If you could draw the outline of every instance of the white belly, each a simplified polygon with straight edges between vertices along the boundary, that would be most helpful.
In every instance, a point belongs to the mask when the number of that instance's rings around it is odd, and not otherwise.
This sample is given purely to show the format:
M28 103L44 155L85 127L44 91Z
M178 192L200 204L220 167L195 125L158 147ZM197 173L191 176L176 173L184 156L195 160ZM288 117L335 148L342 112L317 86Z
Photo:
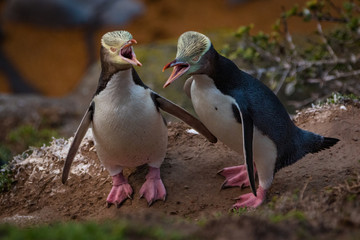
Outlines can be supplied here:
M191 97L194 109L202 122L218 139L238 153L243 154L243 143L242 126L236 119L232 108L232 104L237 105L235 99L229 96L222 94L216 87L211 79L205 75L193 75L194 80L191 86ZM272 180L277 154L277 150L275 144L265 135L254 126L253 143L253 160L256 164L257 169L259 176L260 185L266 189L270 186Z
M116 76L118 79L113 79L109 82L107 87L94 98L95 106L95 110L92 127L96 144L96 148L98 156L110 173L122 167L133 167L148 163L153 163L159 167L165 156L167 144L167 129L160 114L157 110L150 96L151 89L146 89L131 82L119 84L123 77Z
M202 122L217 138L228 146L239 153L243 154L242 128L241 124L235 119L231 104L235 103L234 99L229 96L224 95L216 88L211 79L203 75L193 75L194 80L191 87L191 97L194 109Z

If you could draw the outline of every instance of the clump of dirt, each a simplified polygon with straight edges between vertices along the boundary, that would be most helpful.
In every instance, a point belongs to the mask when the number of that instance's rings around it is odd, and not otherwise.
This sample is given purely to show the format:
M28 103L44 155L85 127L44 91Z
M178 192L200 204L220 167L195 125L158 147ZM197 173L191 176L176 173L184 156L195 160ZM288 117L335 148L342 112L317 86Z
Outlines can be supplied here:
M0 195L0 221L24 225L75 220L79 221L90 220L100 221L124 218L130 221L143 222L147 224L184 224L183 231L190 235L205 239L210 237L214 239L231 239L235 237L247 236L251 239L263 238L268 239L296 239L306 236L334 237L343 236L360 236L360 150L359 146L360 136L360 110L358 105L349 103L342 105L327 105L321 108L311 108L298 113L294 121L301 128L315 132L325 136L339 138L340 142L330 149L314 154L308 155L296 163L278 172L264 204L255 210L242 209L234 213L229 211L236 198L250 189L231 188L219 191L224 179L215 173L222 168L243 163L242 157L229 149L221 143L214 144L207 142L205 138L189 130L188 126L182 123L169 123L169 142L167 154L161 169L162 177L168 193L166 202L159 201L148 207L145 199L139 199L139 190L145 179L147 167L143 166L133 169L127 169L125 173L135 192L132 200L126 200L120 209L106 206L106 197L111 187L111 179L98 160L92 137L91 130L89 130L74 161L68 181L64 186L61 182L62 168L71 140L55 139L50 146L32 150L31 154L24 159L19 157L14 160L14 181L11 190ZM164 218L170 221L155 220Z

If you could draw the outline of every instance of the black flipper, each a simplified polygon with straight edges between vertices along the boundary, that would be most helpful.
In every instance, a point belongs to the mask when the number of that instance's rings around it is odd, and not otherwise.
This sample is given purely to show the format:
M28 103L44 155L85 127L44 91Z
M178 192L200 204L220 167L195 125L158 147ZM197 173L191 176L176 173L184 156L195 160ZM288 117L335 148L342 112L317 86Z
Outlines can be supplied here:
M246 166L251 189L254 195L257 196L256 192L255 183L254 169L253 158L253 121L249 114L244 110L240 109L239 110L240 116L234 116L238 119L241 118L242 132L243 136L243 149ZM234 114L236 114L236 111L234 111Z
M152 93L152 98L155 102L155 105L160 108L164 111L180 119L200 133L210 141L210 142L215 143L217 142L217 138L207 129L203 123L189 113L184 109L168 100L153 92Z
M90 106L86 112L75 134L73 141L71 145L67 156L64 164L62 176L62 183L65 184L69 174L71 165L79 147L81 142L87 131L89 127L92 120L94 109L94 102L92 102Z

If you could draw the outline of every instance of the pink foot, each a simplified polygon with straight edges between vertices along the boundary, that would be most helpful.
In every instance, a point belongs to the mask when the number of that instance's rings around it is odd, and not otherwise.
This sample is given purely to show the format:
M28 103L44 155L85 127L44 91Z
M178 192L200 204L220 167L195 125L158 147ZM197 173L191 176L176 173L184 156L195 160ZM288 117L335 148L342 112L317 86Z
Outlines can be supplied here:
M233 206L234 210L235 209L246 207L251 208L255 208L262 204L265 199L266 195L266 190L259 186L257 190L257 196L256 196L252 193L245 194L240 196L237 200L238 200Z
M161 179L160 174L160 170L159 168L149 167L149 171L147 175L146 176L146 180L144 184L142 186L140 190L140 198L144 197L147 201L149 206L151 206L153 202L157 200L161 200L165 201L166 195L166 190Z
M122 202L129 198L131 199L131 194L132 196L133 191L127 180L126 180L123 175L121 171L120 173L112 177L113 181L113 185L111 190L107 198L108 207L109 207L113 204L115 204L118 208L121 206Z
M225 168L222 170L217 173L227 178L224 181L221 188L232 187L249 187L250 185L248 177L247 170L245 165L239 165L241 166L236 166ZM254 165L254 172L256 172L256 169Z

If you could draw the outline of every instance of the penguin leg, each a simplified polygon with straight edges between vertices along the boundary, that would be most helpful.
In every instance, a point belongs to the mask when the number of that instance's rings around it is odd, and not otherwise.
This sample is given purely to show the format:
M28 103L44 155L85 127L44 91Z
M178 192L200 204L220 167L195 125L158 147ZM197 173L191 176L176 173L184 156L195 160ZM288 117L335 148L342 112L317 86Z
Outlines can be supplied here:
M245 187L249 187L250 185L246 167L245 165L240 165L238 166L228 167L223 169L218 172L218 174L223 176L225 177L225 181L223 183L221 187L223 189L229 187L241 187L239 188ZM254 173L256 173L256 167L254 163Z
M150 206L157 200L161 200L165 201L166 197L166 190L164 185L161 179L160 172L160 167L155 167L149 166L149 171L147 175L146 176L146 180L144 184L142 186L140 190L140 198L144 197L147 201L149 206Z
M266 197L266 191L263 187L259 186L256 192L257 194L256 196L252 193L245 194L236 199L237 201L232 207L235 209L247 207L250 208L255 208L262 204L264 201Z
M259 180L259 186L256 192L256 196L252 193L245 194L240 196L237 201L233 206L235 209L244 207L255 208L262 204L265 200L267 191L270 187L272 183L274 175L274 169L276 158L276 152L274 148L272 151L266 152L261 151L257 151L255 155L256 163L256 167Z
M112 175L113 184L112 188L107 198L108 207L109 207L113 204L114 204L119 208L124 201L128 198L132 199L131 198L131 196L133 192L133 190L129 184L127 180L123 175L122 170L121 172L113 176Z

